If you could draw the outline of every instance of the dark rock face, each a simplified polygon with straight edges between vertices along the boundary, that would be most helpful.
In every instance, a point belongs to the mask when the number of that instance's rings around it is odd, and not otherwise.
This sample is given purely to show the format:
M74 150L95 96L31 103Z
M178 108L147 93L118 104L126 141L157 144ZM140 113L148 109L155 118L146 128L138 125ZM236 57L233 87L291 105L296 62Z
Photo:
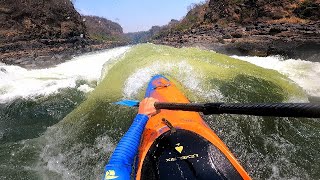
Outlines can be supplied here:
M307 0L303 1L297 0L275 0L271 1L261 0L211 0L201 6L197 6L198 9L193 9L193 14L200 14L204 12L203 18L197 17L197 22L181 30L177 30L177 27L184 27L185 21L192 18L190 13L177 25L168 30L161 32L158 36L154 38L154 43L166 44L179 47L182 46L198 46L210 49L227 54L252 55L264 56L278 54L293 58L301 58L314 61L320 61L319 53L320 49L320 5L319 0Z
M300 4L300 6L294 10L294 12L298 17L303 18L314 20L316 21L320 19L320 0L307 0Z
M209 7L206 14L206 20L213 22L223 21L239 23L245 24L246 23L251 23L255 21L261 21L266 20L279 19L288 17L292 16L294 10L296 5L300 2L297 0L236 0L238 1L230 0L211 0L208 5Z
M0 61L9 64L17 64L25 67L28 64L43 64L44 61L48 64L55 64L57 59L51 58L56 53L72 54L73 49L81 48L88 44L87 40L83 38L86 34L86 29L81 17L74 8L70 0L39 0L35 1L31 0L0 0Z
M319 0L271 0L239 0L235 1L229 0L224 1L222 0L211 0L209 3L209 7L206 16L207 20L215 21L224 20L231 21L239 23L249 23L255 21L273 20L278 19L291 17L296 16L304 19L308 19L319 20Z
M88 36L87 28L82 17L74 8L71 0L0 0L0 62L18 65L29 68L41 68L57 64L72 58L72 56L91 51L122 45L125 42L104 42L92 40ZM117 33L122 33L122 28L116 25L111 27L112 31L114 26ZM100 19L104 23L108 20ZM90 33L91 27L88 27Z
M0 0L0 32L1 36L0 43L29 40L42 38L43 39L68 38L78 36L86 33L85 27L80 16L74 8L70 0L39 0L35 1L29 0Z

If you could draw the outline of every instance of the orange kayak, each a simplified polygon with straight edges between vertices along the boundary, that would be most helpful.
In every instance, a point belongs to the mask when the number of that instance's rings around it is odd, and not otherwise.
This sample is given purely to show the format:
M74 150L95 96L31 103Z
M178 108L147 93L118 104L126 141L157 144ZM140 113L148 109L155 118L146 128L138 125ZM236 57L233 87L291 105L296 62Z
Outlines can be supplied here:
M143 133L139 149L136 167L136 179L142 179L146 180L157 179L246 179L251 179L248 174L226 146L202 119L199 113L193 112L166 110L161 110L161 112L149 119ZM162 75L157 75L152 78L147 88L146 97L152 97L157 99L161 102L190 103L189 101L180 90L176 87L174 83Z

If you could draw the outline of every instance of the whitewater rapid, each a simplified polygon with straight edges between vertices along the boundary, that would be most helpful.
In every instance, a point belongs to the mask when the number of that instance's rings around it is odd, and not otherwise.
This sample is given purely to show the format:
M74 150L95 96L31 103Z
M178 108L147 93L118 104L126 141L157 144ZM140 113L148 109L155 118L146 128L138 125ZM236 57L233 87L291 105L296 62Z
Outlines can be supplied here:
M30 70L17 66L0 64L0 103L4 103L17 98L29 98L41 96L46 96L57 92L61 89L68 88L75 88L86 93L92 91L101 76L103 65L107 62L124 54L131 47L125 46L127 47L122 47L80 56L74 58L67 62L63 63L51 68ZM77 86L77 81L86 81L78 87Z
M291 59L285 60L278 56L262 57L234 57L242 60L235 60L224 55L192 48L174 48L149 44L143 44L131 47L121 47L80 56L51 68L35 70L29 70L16 66L0 64L0 142L0 179L101 179L104 166L117 142L128 128L137 110L133 108L122 108L111 103L123 98L140 99L145 85L154 74L162 74L179 82L191 101L210 102L216 101L233 102L287 102L293 96L299 100L290 102L307 102L306 94L319 97L320 82L319 63ZM319 179L319 164L317 163L320 137L318 120L314 119L278 118L233 115L203 116L208 124L227 145L254 179ZM305 94L300 87L304 88ZM296 86L293 81L301 87Z
M57 92L61 89L68 88L76 88L81 91L87 93L93 90L99 80L102 76L101 72L104 64L112 59L117 59L131 48L127 46L76 57L69 61L58 65L54 67L45 69L28 70L18 66L0 64L0 103L4 103L17 98L32 98L40 96L46 96ZM320 63L306 61L299 59L284 59L279 56L260 57L240 56L231 56L234 58L248 62L264 68L275 70L285 75L296 83L305 90L307 94L311 96L320 97ZM124 91L124 96L129 96L141 86L143 85L140 82L139 87L133 88L133 86L129 79L126 84L127 85ZM145 68L141 70L151 72L153 68L151 66L149 70ZM86 82L77 86L77 81L83 81ZM173 68L169 64L168 67Z
M314 62L306 61L299 59L285 59L280 56L259 57L253 56L231 56L234 58L239 59L245 61L267 69L272 69L277 71L280 73L286 75L290 79L296 83L305 90L307 94L311 96L320 97L320 62Z

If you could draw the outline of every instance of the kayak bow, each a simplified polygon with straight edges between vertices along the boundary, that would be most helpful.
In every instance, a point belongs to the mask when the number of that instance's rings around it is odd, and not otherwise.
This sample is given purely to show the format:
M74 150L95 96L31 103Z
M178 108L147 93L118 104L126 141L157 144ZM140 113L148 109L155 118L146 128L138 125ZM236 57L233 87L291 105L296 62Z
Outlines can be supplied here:
M138 158L136 166L136 179L226 179L250 179L249 175L239 163L226 146L204 121L197 112L193 112L166 110L161 110L161 112L149 119L143 133L139 149ZM152 97L157 99L161 102L189 103L189 101L179 89L168 79L160 74L152 78L149 83L147 88L145 97Z

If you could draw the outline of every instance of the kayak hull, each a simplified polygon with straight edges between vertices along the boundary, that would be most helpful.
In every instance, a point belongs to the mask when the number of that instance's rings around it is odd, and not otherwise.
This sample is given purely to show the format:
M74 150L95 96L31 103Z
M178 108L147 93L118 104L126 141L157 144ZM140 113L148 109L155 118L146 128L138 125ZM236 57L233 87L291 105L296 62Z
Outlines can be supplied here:
M137 165L136 166L136 179L143 179L142 170L145 159L150 155L147 155L154 143L166 133L171 134L177 131L186 131L196 135L208 142L224 155L225 159L227 159L242 179L251 179L247 173L227 147L220 139L202 119L199 113L195 112L178 111L168 110L161 110L158 114L150 118L143 133L139 149ZM146 93L146 97L152 97L157 99L161 102L190 103L189 101L179 89L175 85L175 84L165 77L161 75L157 75L151 79L148 85ZM197 162L202 159L195 153L187 154L183 154L183 151L187 152L187 148L192 148L184 146L179 142L174 149L181 155L173 158L167 158L165 162L170 163L170 161L178 161L177 157L186 161L198 159ZM201 150L201 147L197 148Z

